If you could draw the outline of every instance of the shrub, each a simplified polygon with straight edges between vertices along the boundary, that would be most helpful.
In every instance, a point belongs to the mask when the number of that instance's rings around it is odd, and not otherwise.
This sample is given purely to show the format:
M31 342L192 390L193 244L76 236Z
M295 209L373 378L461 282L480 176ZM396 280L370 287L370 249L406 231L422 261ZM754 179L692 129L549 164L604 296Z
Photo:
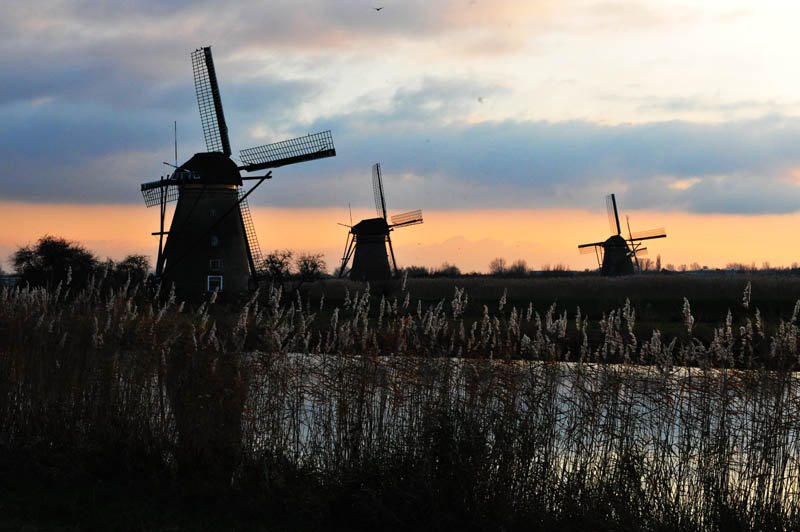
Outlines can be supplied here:
M322 253L303 253L296 258L295 263L297 275L302 282L317 280L325 276L327 272L327 267Z
M290 250L275 250L264 257L263 267L268 279L273 282L280 283L288 279L291 273L291 269L294 253Z
M506 259L499 257L497 257L490 262L489 267L489 272L491 275L500 276L504 275L506 272Z
M39 287L40 286L54 287L60 283L64 284L71 283L75 287L84 287L98 265L98 261L96 257L79 244L62 238L47 235L40 238L35 246L25 246L20 248L12 255L11 260L16 272L20 277L20 282Z

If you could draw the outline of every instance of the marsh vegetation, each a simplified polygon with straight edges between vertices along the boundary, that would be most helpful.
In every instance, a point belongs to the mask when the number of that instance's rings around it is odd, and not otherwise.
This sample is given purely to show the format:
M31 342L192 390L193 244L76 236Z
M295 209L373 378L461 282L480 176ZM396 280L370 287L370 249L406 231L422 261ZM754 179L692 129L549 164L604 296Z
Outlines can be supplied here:
M792 530L800 526L800 404L798 304L783 314L758 309L758 298L787 281L764 278L725 280L713 291L717 305L730 293L730 310L699 321L693 301L668 288L663 298L679 298L666 330L640 326L641 301L650 300L613 281L593 279L595 294L613 293L623 301L598 313L567 306L536 288L482 287L453 288L445 299L416 284L378 288L351 284L311 285L287 295L275 285L245 301L221 304L212 300L190 308L166 294L153 294L139 284L121 284L97 277L79 291L63 284L52 290L22 287L0 289L0 448L18 464L1 468L5 476L35 472L70 500L48 499L13 505L7 519L30 520L44 508L50 522L80 524L89 519L126 528L167 528L176 520L200 529L219 527L218 511L240 528L270 529L451 528L483 529ZM106 496L125 511L105 514L93 501ZM154 502L169 493L174 503ZM204 510L185 510L201 501Z

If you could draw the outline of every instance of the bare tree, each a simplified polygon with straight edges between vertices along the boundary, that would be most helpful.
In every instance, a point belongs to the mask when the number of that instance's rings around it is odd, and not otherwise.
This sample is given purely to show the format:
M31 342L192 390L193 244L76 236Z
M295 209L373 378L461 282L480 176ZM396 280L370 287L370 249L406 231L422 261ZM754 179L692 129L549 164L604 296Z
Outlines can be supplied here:
M445 262L439 267L432 272L432 276L439 277L458 277L462 274L459 268L453 264Z
M523 277L527 275L529 270L526 260L519 259L514 262L505 270L505 274L510 276L517 277Z
M274 282L281 283L287 280L291 273L292 258L295 256L291 250L274 250L265 257L263 264L268 279Z
M295 261L296 270L301 282L308 281L313 281L322 278L327 272L327 267L322 253L304 253L299 255Z
M489 273L492 275L504 275L506 272L506 260L501 257L497 257L490 262L489 267Z

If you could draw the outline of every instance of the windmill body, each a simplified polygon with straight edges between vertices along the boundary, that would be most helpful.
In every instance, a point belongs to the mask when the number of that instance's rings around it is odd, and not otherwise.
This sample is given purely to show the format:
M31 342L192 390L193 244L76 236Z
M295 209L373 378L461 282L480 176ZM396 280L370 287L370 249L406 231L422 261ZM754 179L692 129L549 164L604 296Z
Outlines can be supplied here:
M663 228L634 233L630 228L630 223L628 219L628 239L623 238L615 195L611 194L606 199L610 227L613 234L604 241L582 244L578 246L581 253L593 253L597 256L601 274L605 276L616 276L633 274L639 267L638 257L646 254L647 249L641 246L643 241L652 239L663 238L667 236Z
M392 275L387 248L387 244L390 240L389 234L390 228L385 219L379 218L366 219L353 226L351 230L352 237L355 242L352 266L349 277L354 280L367 281L376 281L389 279Z
M234 292L241 292L253 287L250 251L239 201L239 188L242 184L241 174L233 161L222 153L197 153L177 170L187 177L181 185L167 240L162 253L164 281L181 289L198 288L210 291L215 289Z
M373 167L373 189L378 217L363 220L350 228L339 272L340 278L346 275L353 280L375 282L387 280L397 275L397 265L392 246L390 233L396 228L423 223L422 212L418 210L393 216L390 223L388 219L380 166L377 162ZM347 268L352 258L352 268Z
M628 245L627 241L620 235L613 235L603 242L603 256L601 270L602 275L609 276L629 275L634 273L634 266L631 249Z
M141 188L146 206L160 206L160 231L152 233L160 238L155 276L168 285L174 285L177 293L183 297L210 291L242 292L255 287L263 266L260 251L246 198L265 180L271 178L273 172L258 176L243 175L242 171L253 172L336 155L332 137L328 131L240 151L242 166L233 162L210 48L205 47L192 52L192 62L199 109L208 151L196 154L180 166L167 178L142 184ZM173 201L177 202L169 230L165 231L166 204ZM257 180L246 193L243 186L245 180Z

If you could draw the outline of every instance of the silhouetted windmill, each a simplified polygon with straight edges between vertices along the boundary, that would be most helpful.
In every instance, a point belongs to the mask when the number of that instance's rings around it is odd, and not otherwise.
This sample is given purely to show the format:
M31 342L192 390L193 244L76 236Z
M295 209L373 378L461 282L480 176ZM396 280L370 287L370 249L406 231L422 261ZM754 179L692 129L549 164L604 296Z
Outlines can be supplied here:
M253 172L336 155L331 132L327 131L240 151L242 165L238 165L230 158L231 149L210 47L196 49L191 55L194 80L207 152L195 154L168 177L140 185L146 207L160 206L160 230L152 234L160 237L155 276L175 285L177 291L188 294L218 289L235 292L243 291L255 285L261 267L262 259L246 199L264 180L272 177L271 170L262 176L242 176L241 171ZM169 231L164 230L166 203L177 201ZM242 180L256 180L255 184L245 193Z
M582 254L595 253L602 275L614 276L634 273L634 260L636 264L636 269L640 269L637 257L646 254L646 248L641 247L641 241L666 237L666 231L662 228L634 233L631 232L629 220L626 216L629 236L627 240L621 236L621 229L615 195L610 193L606 198L608 217L611 230L613 234L606 241L583 244L577 246Z
M423 223L422 210L417 210L393 216L389 224L380 166L377 162L372 168L373 180L373 190L378 217L363 220L353 226L345 226L350 228L346 243L339 272L340 277L347 275L353 280L366 281L379 281L388 279L393 275L397 275L397 266L390 238L390 232L396 228L419 224ZM387 251L387 243L392 263L390 267ZM352 267L349 271L347 267L352 257Z

